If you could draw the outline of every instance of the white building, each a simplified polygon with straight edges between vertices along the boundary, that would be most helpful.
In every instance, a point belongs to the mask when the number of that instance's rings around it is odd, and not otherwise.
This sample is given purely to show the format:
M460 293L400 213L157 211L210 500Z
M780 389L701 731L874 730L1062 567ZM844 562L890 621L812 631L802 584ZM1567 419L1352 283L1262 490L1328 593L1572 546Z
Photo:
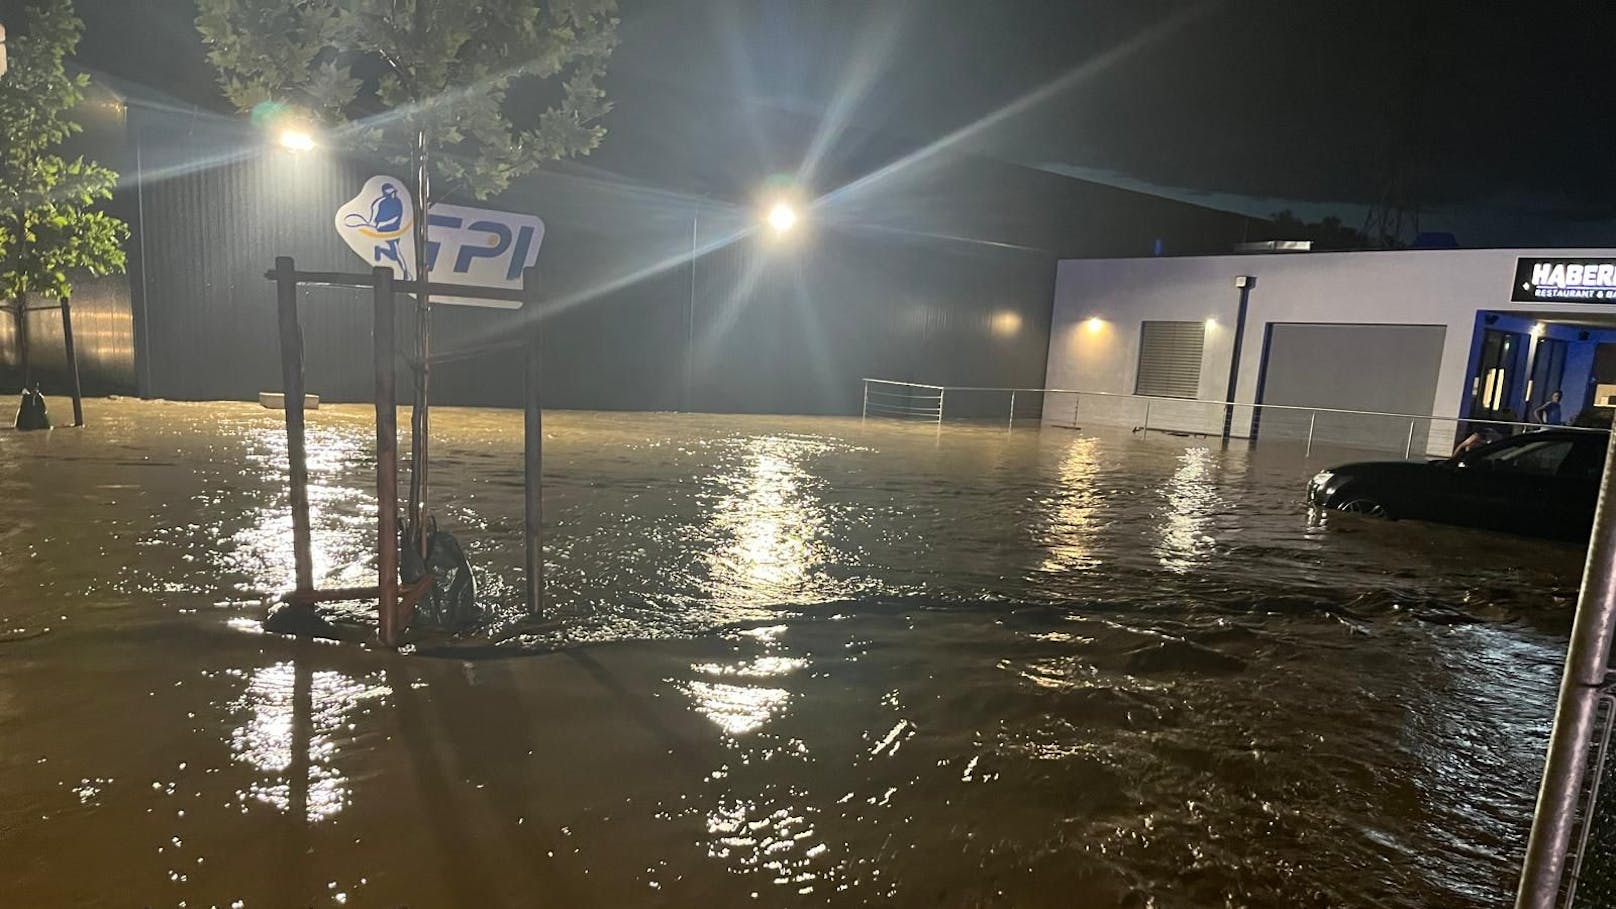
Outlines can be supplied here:
M1234 437L1298 437L1312 430L1320 441L1401 450L1410 438L1410 419L1284 409L1280 405L1441 417L1415 423L1413 449L1445 454L1472 420L1530 419L1555 389L1563 390L1562 419L1566 423L1595 401L1598 385L1616 385L1616 249L1576 250L1505 249L1273 254L1200 257L1060 261L1057 272L1046 388L1136 396L1054 395L1045 399L1045 421L1140 426L1147 415L1150 428L1221 434L1226 418ZM1228 400L1264 407L1224 407Z

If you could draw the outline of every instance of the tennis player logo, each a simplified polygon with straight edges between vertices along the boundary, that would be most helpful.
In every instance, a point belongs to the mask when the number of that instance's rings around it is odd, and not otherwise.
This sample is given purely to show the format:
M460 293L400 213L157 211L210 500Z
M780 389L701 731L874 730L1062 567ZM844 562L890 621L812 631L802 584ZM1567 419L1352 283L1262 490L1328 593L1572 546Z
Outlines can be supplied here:
M398 179L384 176L372 177L357 196L339 209L336 218L336 226L339 233L356 254L375 263L391 262L395 267L395 275L404 280L413 280L415 271L413 243L407 242L413 225L411 198Z

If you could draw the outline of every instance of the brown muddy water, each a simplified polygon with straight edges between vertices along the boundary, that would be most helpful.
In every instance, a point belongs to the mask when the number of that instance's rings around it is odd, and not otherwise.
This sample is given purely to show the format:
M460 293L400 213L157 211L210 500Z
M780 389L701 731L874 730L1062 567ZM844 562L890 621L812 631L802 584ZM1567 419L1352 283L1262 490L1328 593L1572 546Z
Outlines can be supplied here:
M520 414L445 408L434 416L436 513L473 551L493 644L467 659L286 639L259 631L262 599L291 580L280 423L256 405L90 402L89 429L0 435L0 906L361 906L1509 906L1582 559L1577 549L1439 527L1309 515L1299 500L1305 478L1333 457L1278 447L1222 449L1203 440L977 426L930 428L827 418L548 413L546 499L554 629L534 633L518 621L521 500ZM369 413L337 406L310 414L317 573L324 584L363 584L373 577Z

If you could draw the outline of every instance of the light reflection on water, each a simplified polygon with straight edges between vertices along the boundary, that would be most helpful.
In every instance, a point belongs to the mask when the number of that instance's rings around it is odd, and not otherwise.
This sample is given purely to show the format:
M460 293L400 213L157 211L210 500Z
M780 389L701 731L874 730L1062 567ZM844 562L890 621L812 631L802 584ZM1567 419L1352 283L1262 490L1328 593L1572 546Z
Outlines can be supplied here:
M1191 571L1212 549L1216 542L1206 531L1222 504L1218 489L1219 478L1215 471L1215 455L1208 448L1189 448L1180 455L1180 465L1159 493L1168 505L1156 552L1162 565L1171 571L1181 574Z
M806 458L829 450L823 443L777 437L750 439L738 469L720 476L719 481L729 492L713 507L711 536L716 543L706 557L712 596L724 610L740 614L747 608L770 607L784 602L807 603L830 601L838 594L835 584L822 573L827 557L824 514L812 488L817 480L803 467Z
M386 697L390 689L378 681L364 682L330 670L315 671L288 661L250 671L245 681L245 692L231 707L242 720L229 734L233 757L264 775L239 794L242 801L253 800L287 813L301 806L309 822L328 819L347 807L349 796L348 779L336 765L341 743L351 734L353 720L364 703Z
M341 836L359 865L429 885L419 904L455 904L434 875L532 827L592 824L594 857L571 869L579 891L647 883L619 852L700 850L701 863L658 862L668 904L847 901L948 904L1492 906L1517 848L1553 685L1551 663L1581 560L1554 548L1447 529L1308 518L1296 499L1317 462L1152 438L948 427L939 433L838 420L555 414L546 454L551 606L570 620L543 643L685 637L590 651L603 668L583 681L553 670L563 656L446 666L419 692L412 735L390 747L440 761L401 775L383 745L403 709L375 669L263 655L284 642L231 630L226 645L167 633L201 627L251 628L259 612L241 603L288 588L292 578L281 430L273 414L236 406L129 405L140 419L91 412L101 436L58 436L49 458L28 457L33 483L0 482L0 528L28 527L28 557L0 561L0 633L51 624L24 661L0 661L0 729L26 772L37 753L72 807L115 811L125 795L111 782L82 802L82 781L151 779L124 769L124 756L58 746L40 691L6 674L87 661L141 623L170 623L116 652L150 654L127 673L132 685L161 694L155 666L190 665L210 646L243 670L205 689L225 721L192 720L187 708L138 714L157 751L200 731L248 781L230 781L228 814L197 825L231 845L264 816L297 815ZM445 409L435 463L439 513L465 540L493 598L520 591L520 415ZM316 573L325 585L369 583L373 527L368 412L339 406L310 414ZM414 803L423 835L397 843L393 797ZM599 679L628 678L584 715L566 712ZM532 863L491 861L466 873L509 882ZM0 782L0 806L26 804L25 833L35 804ZM2 456L35 442L0 436Z

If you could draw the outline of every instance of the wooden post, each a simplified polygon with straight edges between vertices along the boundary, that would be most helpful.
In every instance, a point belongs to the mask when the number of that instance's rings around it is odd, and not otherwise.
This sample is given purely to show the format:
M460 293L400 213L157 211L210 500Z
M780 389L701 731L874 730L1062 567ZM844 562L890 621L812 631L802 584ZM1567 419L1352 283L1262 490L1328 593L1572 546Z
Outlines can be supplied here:
M539 616L543 603L542 493L542 456L543 430L540 398L541 368L540 333L537 306L538 272L530 267L524 275L524 288L527 297L521 313L528 320L524 383L524 434L525 566L526 607L530 616Z
M307 465L305 443L303 344L297 309L297 282L293 258L284 256L276 258L275 273L283 385L285 422L287 430L290 498L297 593L307 593L313 591Z
M378 549L379 637L385 646L396 646L401 623L398 607L399 557L398 510L398 453L395 362L396 352L393 274L388 267L373 268L373 348L376 424L376 473Z
M66 295L60 298L60 306L66 363L71 384L72 402L75 428L84 426L81 386L71 318L70 300Z

